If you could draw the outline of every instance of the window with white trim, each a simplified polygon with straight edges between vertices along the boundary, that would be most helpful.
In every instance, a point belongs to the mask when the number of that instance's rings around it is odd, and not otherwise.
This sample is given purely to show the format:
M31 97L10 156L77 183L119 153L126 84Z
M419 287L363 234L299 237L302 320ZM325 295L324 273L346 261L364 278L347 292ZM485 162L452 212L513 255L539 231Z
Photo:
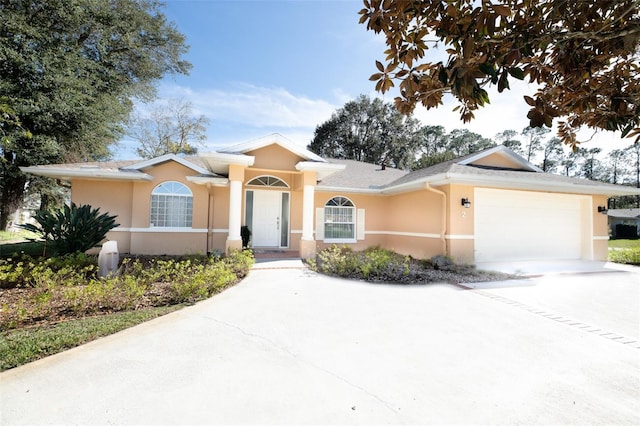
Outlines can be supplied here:
M150 225L153 227L192 227L193 198L192 193L188 187L181 183L173 181L168 181L156 186L152 192L151 201Z
M260 176L253 179L245 184L248 186L260 186L275 187L279 187L288 188L288 185L284 181L274 176L270 176L266 175L264 176Z
M352 201L345 197L338 196L331 199L325 204L324 211L324 240L352 241L356 239L356 226L355 207Z

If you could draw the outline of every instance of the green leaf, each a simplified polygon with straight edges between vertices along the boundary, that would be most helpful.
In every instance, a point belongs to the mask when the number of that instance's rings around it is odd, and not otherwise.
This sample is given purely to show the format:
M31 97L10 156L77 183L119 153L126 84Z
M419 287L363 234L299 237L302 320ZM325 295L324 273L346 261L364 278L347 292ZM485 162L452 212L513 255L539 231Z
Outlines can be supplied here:
M487 63L483 63L479 65L479 67L480 71L487 75L494 77L496 76L496 71L493 66L492 64Z
M525 77L524 71L521 69L516 67L512 67L508 69L508 71L511 76L520 80L523 80Z

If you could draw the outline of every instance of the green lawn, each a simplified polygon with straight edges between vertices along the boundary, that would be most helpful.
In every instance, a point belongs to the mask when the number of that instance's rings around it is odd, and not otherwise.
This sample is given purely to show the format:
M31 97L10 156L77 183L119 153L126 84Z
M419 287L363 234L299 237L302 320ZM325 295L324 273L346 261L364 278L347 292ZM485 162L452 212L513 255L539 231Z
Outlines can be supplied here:
M29 238L38 238L37 234L24 230L16 232L4 231L0 231L0 244L23 241Z
M12 330L0 333L0 371L10 369L83 344L101 337L109 335L176 310L181 309L184 304L170 306L147 308L135 311L122 312L106 315L70 320L50 325L30 327L24 329Z
M608 260L612 262L634 265L640 265L640 240L627 240L621 239L619 240L609 240L609 249Z
M636 240L621 239L617 240L609 240L609 248L640 248L640 239Z
M29 231L8 232L10 231L0 231L0 259L9 257L17 253L24 253L33 256L38 256L43 254L44 246L42 242L29 241L28 238L36 238L39 236Z

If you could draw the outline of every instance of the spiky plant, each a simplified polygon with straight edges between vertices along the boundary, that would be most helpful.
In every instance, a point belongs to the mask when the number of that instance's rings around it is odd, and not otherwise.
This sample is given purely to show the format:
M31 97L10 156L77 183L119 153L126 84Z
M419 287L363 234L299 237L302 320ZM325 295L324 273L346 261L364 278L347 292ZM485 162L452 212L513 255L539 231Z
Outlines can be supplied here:
M54 212L43 210L37 211L34 218L38 225L30 224L20 225L24 229L39 234L42 240L44 240L52 255L62 255L86 251L97 246L105 239L107 232L120 225L114 221L117 216L110 216L106 213L100 214L99 208L93 208L89 205L77 206L74 202L69 206L65 205L63 209Z

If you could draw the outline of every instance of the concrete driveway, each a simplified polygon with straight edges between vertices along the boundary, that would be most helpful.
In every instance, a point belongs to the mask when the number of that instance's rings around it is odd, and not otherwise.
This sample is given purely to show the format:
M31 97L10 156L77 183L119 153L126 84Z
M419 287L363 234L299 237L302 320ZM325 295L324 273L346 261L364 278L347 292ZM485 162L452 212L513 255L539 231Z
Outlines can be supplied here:
M466 289L451 285L401 286L362 283L324 277L291 265L282 269L254 269L244 282L207 301L62 354L0 374L0 424L498 424L640 424L640 275L638 271L551 275Z

